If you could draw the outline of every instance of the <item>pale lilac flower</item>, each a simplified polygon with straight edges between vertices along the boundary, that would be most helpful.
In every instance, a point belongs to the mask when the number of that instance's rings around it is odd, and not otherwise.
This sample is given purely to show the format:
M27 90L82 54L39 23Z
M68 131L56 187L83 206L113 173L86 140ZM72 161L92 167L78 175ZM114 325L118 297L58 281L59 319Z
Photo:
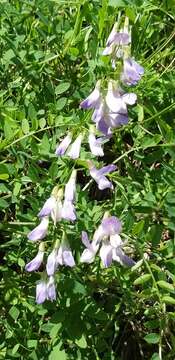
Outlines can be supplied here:
M44 243L41 243L39 249L38 253L37 254L30 262L26 264L25 269L26 271L31 272L39 269L43 261L44 253Z
M40 240L44 238L46 236L48 228L49 222L49 218L50 217L47 216L43 217L39 225L31 231L28 235L28 239L34 241Z
M88 140L90 148L92 154L96 156L102 156L100 157L104 156L103 148L102 147L103 139L101 138L96 139L96 138L93 132L90 132L88 138Z
M94 108L95 106L95 108L99 105L100 101L100 85L101 85L100 81L101 80L97 81L95 88L89 96L84 100L80 103L80 107L86 109Z
M73 170L69 180L66 185L65 187L65 191L64 196L65 200L73 202L75 197L76 187L76 172L77 174L76 170Z
M42 208L38 214L39 217L42 217L49 216L55 207L56 205L56 198L53 196L52 196L48 199L47 199Z
M52 301L56 300L56 290L54 278L53 276L49 276L49 278L47 282L47 300L51 300Z
M70 201L65 199L63 203L62 212L62 218L68 220L75 221L76 219L76 214L74 204Z
M105 55L111 55L112 53L116 53L116 47L122 46L123 45L127 45L130 43L131 39L129 33L128 34L127 30L123 30L117 31L117 24L115 24L107 40L106 44L106 48L104 49L102 54Z
M54 192L54 195L56 200L55 205L52 210L51 215L51 217L53 221L55 226L56 226L56 223L61 220L62 216L62 202L63 194L63 190L61 189L56 188Z
M98 188L101 190L103 190L107 188L111 188L112 190L113 186L112 183L107 179L105 175L115 170L116 168L116 166L112 164L104 167L100 169L96 169L96 167L91 163L89 163L90 174L93 179L95 180L98 185Z
M111 217L104 218L99 226L96 230L94 234L93 239L95 242L99 243L104 237L115 236L120 233L121 229L122 226L120 221L117 217L113 216L109 216Z
M112 262L113 256L112 249L112 245L111 247L110 243L103 243L100 249L100 250L99 254L102 261L104 267L106 268L110 266Z
M61 156L65 154L66 151L72 140L72 134L69 132L66 136L61 142L56 149L55 153L57 156Z
M55 272L57 268L57 257L58 247L55 247L49 255L47 259L46 269L48 276L50 276L54 275Z
M47 282L43 279L39 281L36 286L36 300L37 304L42 304L47 298Z
M130 85L136 85L141 78L141 77L144 73L144 70L142 66L141 66L135 61L131 58L129 58L124 60L123 72L121 76L121 79L125 84Z
M81 134L80 134L71 145L69 149L68 148L67 156L68 156L73 159L74 159L74 160L79 158L80 153L81 145L83 139L83 135Z
M132 93L128 93L124 94L122 89L118 88L116 82L115 82L112 80L110 80L108 84L108 89L106 97L106 103L111 112L120 114L127 115L127 104L132 105L136 103L137 98L136 94Z
M75 266L75 261L71 250L68 244L67 244L63 242L63 244L61 244L58 250L57 257L57 264L62 265L68 266L71 267Z
M81 255L80 260L80 262L90 263L94 261L95 256L98 250L99 246L96 242L96 241L89 242L91 241L89 241L87 233L84 231L82 231L82 243L84 244L86 248Z

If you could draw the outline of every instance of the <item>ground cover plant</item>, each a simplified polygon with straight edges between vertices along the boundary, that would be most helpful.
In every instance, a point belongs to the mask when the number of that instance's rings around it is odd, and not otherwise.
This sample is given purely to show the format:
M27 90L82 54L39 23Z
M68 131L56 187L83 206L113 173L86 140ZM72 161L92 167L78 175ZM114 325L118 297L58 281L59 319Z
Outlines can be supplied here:
M3 0L0 4L1 17L0 26L1 55L0 60L0 130L1 134L0 151L0 190L1 242L0 246L1 306L0 359L98 359L125 360L134 359L162 360L175 358L174 310L175 302L175 277L174 241L175 219L174 161L175 155L174 112L174 1L84 0L78 1L36 0L27 1L13 0L9 1Z

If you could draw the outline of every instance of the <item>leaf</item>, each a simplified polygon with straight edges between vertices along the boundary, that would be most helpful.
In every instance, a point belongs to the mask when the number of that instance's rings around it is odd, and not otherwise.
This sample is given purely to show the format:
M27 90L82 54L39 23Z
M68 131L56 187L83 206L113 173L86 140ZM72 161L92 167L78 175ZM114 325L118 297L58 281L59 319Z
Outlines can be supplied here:
M151 275L149 274L145 274L141 276L134 281L134 285L138 285L143 284L147 282L151 279Z
M63 97L59 99L56 103L56 109L59 111L63 109L67 102L67 98L65 97Z
M145 148L157 145L162 139L162 136L159 134L157 134L151 137L147 136L145 136L142 140L142 144L143 148Z
M35 348L36 350L37 344L37 340L33 339L27 341L27 346L30 348Z
M125 7L126 6L126 2L123 0L109 0L109 6L116 7Z
M170 296L163 296L162 301L166 303L166 304L175 305L175 298L173 298Z
M156 333L149 333L151 334L147 334L144 338L145 341L150 344L154 344L158 343L160 339L160 335Z
M158 354L159 353L154 353L151 358L150 360L160 360L160 358Z
M17 320L18 316L19 316L20 312L15 306L12 306L9 311L9 315L15 320Z
M158 286L161 288L174 293L175 289L173 285L163 280L161 280L157 282Z
M55 94L58 95L59 95L65 92L69 89L70 85L70 82L64 82L66 83L62 83L57 86L56 86L55 90Z
M15 345L12 350L12 355L15 355L18 350L20 346L19 342L18 344Z
M74 342L81 348L85 349L87 346L87 344L86 339L84 335L82 335L82 337Z
M24 134L30 133L29 132L29 123L27 119L23 119L22 122L22 130Z
M5 174L1 173L3 174L0 174L0 180L7 180L9 178L9 174L4 173Z
M59 360L57 359L63 360L67 360L67 358L66 354L64 350L60 350L59 347L60 346L55 346L49 356L49 360Z

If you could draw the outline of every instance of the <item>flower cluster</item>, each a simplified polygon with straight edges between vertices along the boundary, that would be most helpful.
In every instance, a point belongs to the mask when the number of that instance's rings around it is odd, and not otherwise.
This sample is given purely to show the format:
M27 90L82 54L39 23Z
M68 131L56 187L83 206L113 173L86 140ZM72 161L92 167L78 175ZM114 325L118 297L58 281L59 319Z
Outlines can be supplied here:
M122 126L128 123L128 105L134 105L137 100L136 94L131 92L125 92L121 87L121 83L129 87L137 84L145 70L129 55L130 49L131 36L127 26L127 21L125 21L124 27L118 30L118 25L115 24L107 40L103 55L111 55L112 67L116 69L118 60L121 71L117 79L112 79L98 80L94 89L87 98L80 103L81 109L93 109L92 118L93 125L91 124L87 130L88 134L87 141L91 152L93 156L104 157L104 143L110 139L115 128ZM80 257L80 263L93 263L98 252L102 263L105 268L111 265L113 260L125 266L133 266L135 262L125 254L123 249L124 245L120 235L122 225L118 218L106 212L100 224L95 231L91 242L86 232L82 231L82 242L85 248ZM56 300L56 294L55 275L60 266L64 265L70 267L75 266L75 261L70 246L66 237L65 230L61 240L56 239L51 251L45 261L45 243L41 241L37 255L25 267L26 271L30 272L39 270L43 265L45 269L41 276L41 280L37 283L36 290L36 302L40 304L47 300ZM77 219L75 207L76 182L77 170L73 169L70 177L63 190L63 186L56 186L53 190L50 197L46 200L38 215L40 222L28 235L28 239L32 241L40 241L44 239L48 233L49 221L52 218L54 233L56 232L57 223L65 220L73 222ZM55 153L57 157L66 156L74 160L79 159L82 143L85 137L86 131L85 126L76 136L70 130L57 147ZM116 166L112 164L107 165L100 168L95 166L92 160L88 158L88 160L84 160L91 176L100 190L108 189L113 189L113 184L106 176L116 170Z

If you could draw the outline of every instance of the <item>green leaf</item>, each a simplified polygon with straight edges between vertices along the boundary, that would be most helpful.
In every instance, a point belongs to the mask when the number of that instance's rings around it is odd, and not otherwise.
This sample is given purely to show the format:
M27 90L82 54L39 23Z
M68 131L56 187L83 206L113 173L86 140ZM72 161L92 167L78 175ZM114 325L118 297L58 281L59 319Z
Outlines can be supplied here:
M27 346L30 348L35 348L36 350L37 344L37 340L33 339L27 341Z
M82 335L82 337L74 342L81 348L85 349L87 347L87 343L84 335Z
M19 316L20 312L15 306L12 306L9 311L9 315L15 320L17 320L18 316Z
M158 286L161 288L174 293L175 289L173 285L163 280L161 280L157 282Z
M64 82L66 83L62 83L57 86L56 86L55 90L55 94L58 95L59 95L65 92L69 89L70 85L70 82Z
M145 341L150 344L154 344L158 343L160 339L160 335L156 333L149 333L151 334L147 334L144 338Z
M175 305L175 298L173 298L169 296L163 296L162 301L166 303L166 304Z
M30 133L29 132L29 123L27 119L23 119L22 122L22 130L24 134Z
M151 275L149 274L145 274L141 276L134 281L134 285L138 285L143 284L147 282L151 279Z
M56 108L58 111L62 110L65 106L67 102L67 98L65 97L63 97L59 99L56 103Z
M15 345L12 350L12 355L15 355L18 350L20 346L19 342L18 344Z
M0 174L0 179L3 180L7 180L9 178L9 174L3 173L5 174L1 173L3 174Z
M159 353L154 353L151 358L150 360L160 360L160 358L158 354Z
M67 360L67 358L66 354L64 350L60 350L59 346L55 346L49 356L49 360L59 360L57 359L63 360Z
M126 2L123 0L109 0L109 6L116 7L125 7L126 6Z

